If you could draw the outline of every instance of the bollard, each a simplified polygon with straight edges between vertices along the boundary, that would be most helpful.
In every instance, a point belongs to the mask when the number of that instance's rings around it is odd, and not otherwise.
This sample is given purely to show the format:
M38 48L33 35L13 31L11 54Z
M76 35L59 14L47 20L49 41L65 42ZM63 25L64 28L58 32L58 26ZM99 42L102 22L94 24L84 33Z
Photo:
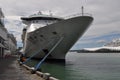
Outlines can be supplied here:
M35 74L36 70L35 72L34 67L30 67L24 64L23 63L23 67L27 68L26 69L31 71L31 74Z
M23 65L22 62L19 62L19 65L22 66Z
M35 68L33 67L31 67L30 72L31 70L31 74L35 74L36 72Z
M43 77L43 73L38 71L36 71L36 73L38 76Z
M44 73L43 75L43 79L48 80L49 80L50 74L51 73Z

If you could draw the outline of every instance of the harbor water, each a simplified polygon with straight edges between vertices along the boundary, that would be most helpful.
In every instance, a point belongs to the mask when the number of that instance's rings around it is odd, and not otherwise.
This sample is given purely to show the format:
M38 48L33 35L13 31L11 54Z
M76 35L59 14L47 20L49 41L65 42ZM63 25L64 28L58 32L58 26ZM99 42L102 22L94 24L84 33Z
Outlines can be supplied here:
M51 73L51 75L55 77L60 79L61 80L120 80L120 53L81 53L69 52L66 57L66 63L65 65L61 64L51 63L46 63L42 64L41 69L42 67L42 72L47 72ZM38 61L33 60L28 64L32 66L38 63Z

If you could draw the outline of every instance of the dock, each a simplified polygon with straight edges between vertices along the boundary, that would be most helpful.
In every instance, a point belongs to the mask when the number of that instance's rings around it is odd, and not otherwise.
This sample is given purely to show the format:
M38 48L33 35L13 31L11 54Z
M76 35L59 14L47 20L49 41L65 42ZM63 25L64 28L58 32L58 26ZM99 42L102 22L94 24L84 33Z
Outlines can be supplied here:
M41 77L35 74L31 74L31 72L27 70L23 67L19 66L18 62L17 61L17 56L13 56L9 57L0 59L0 80L46 80Z

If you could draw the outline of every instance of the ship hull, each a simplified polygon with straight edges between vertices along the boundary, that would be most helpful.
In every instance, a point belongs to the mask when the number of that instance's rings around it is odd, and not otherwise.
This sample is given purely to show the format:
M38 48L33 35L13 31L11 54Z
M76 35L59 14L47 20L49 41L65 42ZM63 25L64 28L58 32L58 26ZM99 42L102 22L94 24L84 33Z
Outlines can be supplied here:
M80 17L76 17L61 21L58 22L38 29L32 32L27 32L25 39L24 49L24 53L26 57L30 57L34 55L36 55L32 58L38 59L42 59L46 54L50 52L50 54L47 58L47 60L51 60L54 61L52 60L61 61L65 61L65 56L69 50L75 43L83 34L90 24L92 23L93 19L92 17L86 16L78 16Z

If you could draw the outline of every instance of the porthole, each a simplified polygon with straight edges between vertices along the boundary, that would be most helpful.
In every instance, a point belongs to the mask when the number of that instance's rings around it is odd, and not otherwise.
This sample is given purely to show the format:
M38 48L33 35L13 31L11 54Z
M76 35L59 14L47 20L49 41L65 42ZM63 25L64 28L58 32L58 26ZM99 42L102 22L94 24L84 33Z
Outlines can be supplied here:
M43 35L40 35L40 37L43 37Z
M58 33L56 32L51 32L55 35Z

